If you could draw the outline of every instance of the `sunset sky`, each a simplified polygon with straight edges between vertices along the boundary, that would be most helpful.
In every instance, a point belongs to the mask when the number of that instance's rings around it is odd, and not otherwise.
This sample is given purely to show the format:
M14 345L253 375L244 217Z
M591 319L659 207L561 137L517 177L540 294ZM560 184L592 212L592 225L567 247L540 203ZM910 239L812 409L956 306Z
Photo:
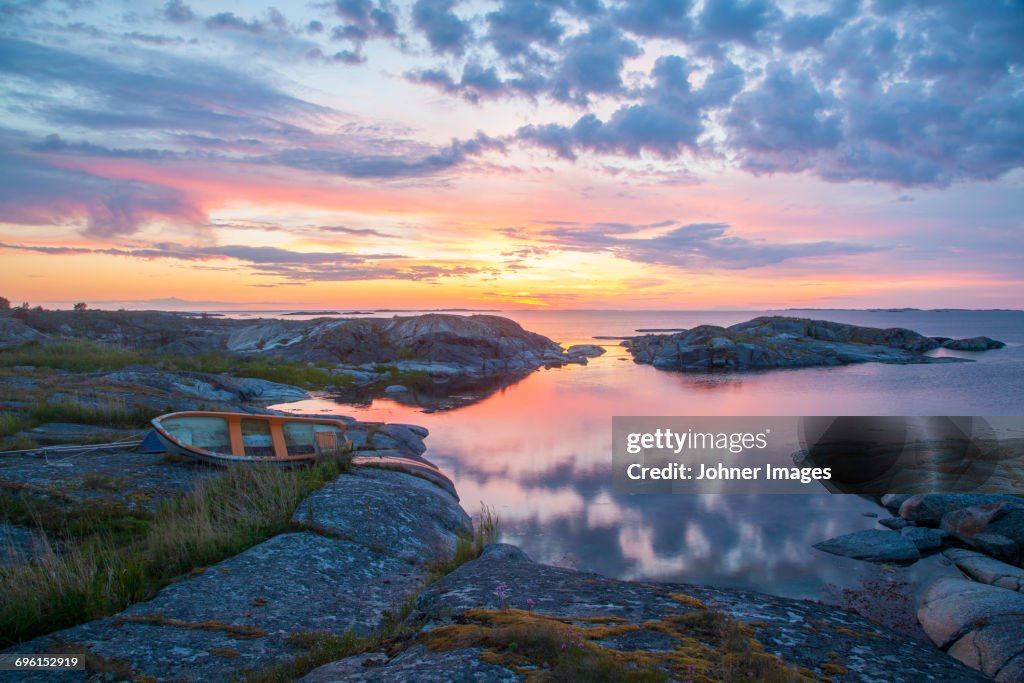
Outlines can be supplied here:
M246 2L37 1L0 2L0 295L34 304L190 308L750 308L807 307L1020 307L1024 287L1024 6L1019 0L962 1L589 0Z

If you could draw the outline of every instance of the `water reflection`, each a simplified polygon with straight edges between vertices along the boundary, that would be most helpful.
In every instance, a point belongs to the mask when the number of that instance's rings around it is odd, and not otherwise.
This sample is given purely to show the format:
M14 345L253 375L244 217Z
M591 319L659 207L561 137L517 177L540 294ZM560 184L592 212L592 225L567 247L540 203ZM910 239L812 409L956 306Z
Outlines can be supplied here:
M810 546L831 536L876 526L867 514L885 513L872 503L853 495L621 495L611 491L611 415L991 415L1024 413L1024 318L1017 316L997 329L977 325L973 318L957 329L960 319L931 312L929 333L956 336L987 334L1012 343L1007 349L978 357L978 363L905 366L865 365L743 374L679 375L633 364L624 349L608 341L608 353L587 365L541 370L516 383L492 387L490 393L457 409L424 414L423 404L410 405L389 397L374 397L369 404L352 406L319 399L286 406L301 412L342 412L364 420L417 423L430 429L427 455L452 477L469 512L481 501L498 508L504 540L517 544L538 561L572 566L622 578L670 580L749 588L787 596L821 598L825 584L851 585L871 570L870 565L821 553ZM626 317L619 324L629 329L612 328L606 322L561 335L525 320L523 325L564 342L589 341L596 334L626 334L636 327L669 327ZM923 562L910 569L912 575L952 571L936 562ZM912 326L891 313L884 326Z
M523 380L531 372L523 372L477 377L449 376L401 380L401 385L407 390L389 395L384 384L345 387L331 394L331 399L337 403L365 407L371 406L375 400L388 398L400 404L425 412L461 408L483 400L492 395Z

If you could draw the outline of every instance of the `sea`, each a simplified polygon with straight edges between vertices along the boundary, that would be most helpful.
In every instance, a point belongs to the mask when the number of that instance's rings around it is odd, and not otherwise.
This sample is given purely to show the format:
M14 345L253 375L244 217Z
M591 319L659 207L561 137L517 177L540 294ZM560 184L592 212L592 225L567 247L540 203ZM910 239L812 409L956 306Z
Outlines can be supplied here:
M679 416L840 415L1024 415L1024 311L903 310L671 311L512 310L494 311L562 344L599 343L608 351L588 364L541 370L487 395L457 397L448 410L431 410L381 395L355 402L327 396L275 407L294 412L348 414L356 419L419 424L429 429L427 457L449 474L458 489L463 507L473 515L484 504L498 513L501 540L517 545L536 561L627 579L681 582L748 589L791 597L826 600L879 574L877 566L824 553L812 546L842 533L874 528L887 513L873 502L857 496L827 493L791 495L629 495L613 492L611 474L612 417L624 415ZM967 358L975 362L908 365L869 364L756 372L673 373L634 363L617 339L644 329L690 328L702 324L728 325L775 313L879 327L906 327L930 336L965 337L984 335L1006 342L1006 348L977 353L941 350L932 353ZM956 572L938 556L900 570L913 585ZM232 314L233 318L284 313Z

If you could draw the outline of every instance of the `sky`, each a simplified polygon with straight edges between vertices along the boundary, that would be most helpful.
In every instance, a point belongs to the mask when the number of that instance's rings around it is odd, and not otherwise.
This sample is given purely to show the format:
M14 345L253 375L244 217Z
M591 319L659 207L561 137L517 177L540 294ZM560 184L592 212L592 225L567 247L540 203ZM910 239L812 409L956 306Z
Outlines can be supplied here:
M15 303L176 308L426 308L765 309L791 307L1019 307L1024 289L1024 6L1021 1L843 0L835 2L752 0L342 0L269 4L253 2L0 1L0 293Z

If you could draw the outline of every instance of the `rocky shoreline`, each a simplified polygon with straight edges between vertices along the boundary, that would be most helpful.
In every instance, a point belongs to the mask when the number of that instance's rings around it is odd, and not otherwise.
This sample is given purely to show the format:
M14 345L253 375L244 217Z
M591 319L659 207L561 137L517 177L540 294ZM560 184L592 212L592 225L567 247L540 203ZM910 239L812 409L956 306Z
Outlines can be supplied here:
M942 652L836 607L748 592L688 585L630 582L533 563L514 547L495 545L443 577L437 573L474 528L455 493L403 472L372 468L374 455L422 458L426 430L410 425L365 424L346 418L359 465L299 503L287 530L210 566L199 568L124 611L35 639L9 651L88 651L94 680L258 677L259 672L308 657L306 642L330 637L359 644L355 651L309 674L308 680L525 680L568 652L578 659L685 680L717 680L738 664L789 681L1017 680L1024 662L1013 635L1020 633L1021 550L1019 500L977 501L938 514L931 498L898 501L900 516L881 522L899 530L860 532L871 537L832 539L843 555L896 563L957 543L943 552L968 578L942 581L924 593L920 621ZM497 388L541 367L583 362L604 352L599 345L560 346L497 316L424 316L372 320L246 321L156 313L31 311L25 319L0 315L0 348L18 349L33 341L43 349L71 338L141 351L148 358L216 353L306 367L352 387L377 387L397 400L430 406L430 386ZM124 441L138 436L138 426L72 424L39 418L10 438L32 445L26 452L6 455L0 463L0 486L71 511L97 502L152 514L162 502L186 494L220 473L156 455L104 446L55 458L46 444ZM673 335L626 340L636 359L663 369L752 369L866 362L936 362L923 354L936 348L998 348L993 340L938 340L905 330L881 330L786 318L765 318L729 328L703 327ZM168 369L142 363L88 373L19 366L0 373L0 411L46 416L51 408L138 414L197 409L267 412L267 405L309 398L308 388L227 373ZM6 563L30 562L47 549L32 528L7 522L0 525ZM554 659L516 649L523 632L548 634ZM981 506L954 525L946 516ZM929 514L909 519L902 507ZM858 541L869 553L846 552ZM981 520L993 528L969 533ZM988 613L964 607L985 604Z
M982 351L1004 347L1005 343L983 337L956 340L944 337L928 337L904 328L873 328L812 319L773 316L759 318L727 327L705 325L669 334L650 334L627 338L621 344L627 348L637 363L654 365L657 369L690 372L694 371L727 370L739 371L781 368L820 367L870 362L905 364L951 362L968 362L965 358L928 356L924 354L940 348L964 351Z
M872 529L847 534L816 544L820 551L878 563L911 564L928 555L939 553L961 572L961 578L941 578L925 588L920 598L917 616L920 625L935 645L969 666L1005 683L1024 680L1024 525L1024 499L1016 495L978 494L890 494L882 497L879 503L896 516L878 520L885 529Z
M553 664L527 647L524 632L548 634L556 661L564 653L631 669L664 672L667 679L717 680L740 660L745 667L767 667L784 681L853 681L990 680L933 648L836 607L738 590L626 581L534 563L515 547L497 544L436 581L429 567L451 556L460 537L472 532L472 522L455 497L430 482L399 472L358 467L310 495L294 512L293 528L228 559L196 571L117 614L59 631L9 649L13 652L87 652L95 680L148 677L159 681L258 677L259 672L303 657L303 643L311 637L360 638L358 651L309 672L307 681L521 681ZM62 470L64 475L89 473L94 462L117 461L122 469L175 469L183 464L143 462L136 453L97 453ZM374 430L369 441L392 449L415 441L422 432L400 425L403 441ZM47 471L48 463L39 458L21 469ZM522 649L501 639L511 634L522 641ZM730 637L723 640L717 634L728 626Z
M19 311L20 317L0 314L0 350L33 341L43 343L57 339L82 339L159 355L185 355L211 353L328 364L340 370L334 374L371 373L381 364L407 363L407 368L441 376L460 375L480 376L528 371L544 366L586 362L587 349L565 351L549 338L525 330L512 320L494 315L463 315L431 313L412 316L384 318L317 318L310 320L257 319L245 320L154 311L75 311L33 310Z

